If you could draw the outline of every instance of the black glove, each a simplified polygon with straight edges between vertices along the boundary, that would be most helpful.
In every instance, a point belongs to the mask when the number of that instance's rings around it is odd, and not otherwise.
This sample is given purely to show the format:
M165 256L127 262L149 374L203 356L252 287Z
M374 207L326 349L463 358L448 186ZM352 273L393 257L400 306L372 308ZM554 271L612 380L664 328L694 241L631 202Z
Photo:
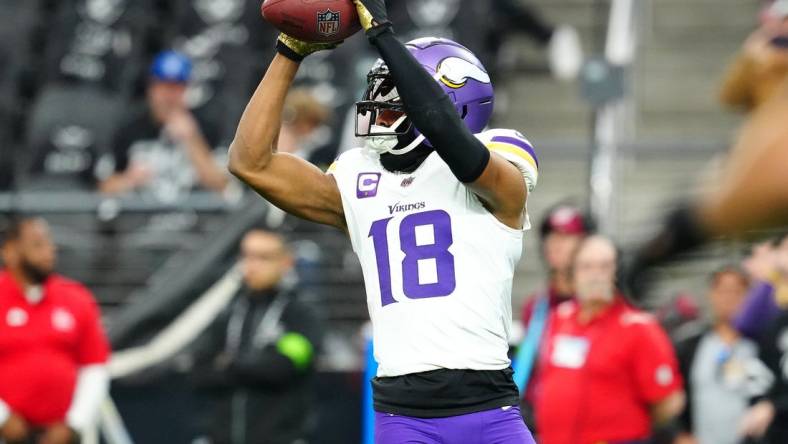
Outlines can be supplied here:
M360 22L368 37L371 39L382 33L391 29L392 25L388 19L385 0L353 0L358 12Z
M661 229L656 236L636 250L634 255L628 258L621 281L630 294L636 301L640 301L653 280L650 272L653 267L666 263L676 258L680 254L696 248L706 242L709 237L700 223L695 206L689 203L684 203L668 214Z

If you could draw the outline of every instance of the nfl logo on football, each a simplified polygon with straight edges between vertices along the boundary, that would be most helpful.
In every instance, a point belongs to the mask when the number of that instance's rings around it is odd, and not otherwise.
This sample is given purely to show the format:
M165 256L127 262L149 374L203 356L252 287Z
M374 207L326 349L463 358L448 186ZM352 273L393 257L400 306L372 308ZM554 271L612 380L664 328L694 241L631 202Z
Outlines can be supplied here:
M336 34L339 30L340 26L340 13L329 10L325 10L327 11L318 13L317 18L317 32L322 35L329 36Z

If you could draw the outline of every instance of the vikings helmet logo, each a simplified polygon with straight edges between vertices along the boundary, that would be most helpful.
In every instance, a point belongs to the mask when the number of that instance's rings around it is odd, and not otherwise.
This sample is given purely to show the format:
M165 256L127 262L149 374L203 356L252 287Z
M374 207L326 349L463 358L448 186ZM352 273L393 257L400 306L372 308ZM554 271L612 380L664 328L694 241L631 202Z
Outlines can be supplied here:
M481 83L492 83L489 74L480 67L467 60L457 57L448 57L439 63L436 76L442 83L451 88L457 89L463 87L469 79L473 79Z

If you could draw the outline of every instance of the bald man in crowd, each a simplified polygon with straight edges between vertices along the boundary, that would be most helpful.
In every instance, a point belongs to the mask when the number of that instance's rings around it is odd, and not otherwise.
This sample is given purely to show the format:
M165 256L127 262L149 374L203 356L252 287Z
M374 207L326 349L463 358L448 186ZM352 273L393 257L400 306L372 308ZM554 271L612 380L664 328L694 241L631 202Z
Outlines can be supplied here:
M46 222L39 218L24 218L15 221L7 228L2 246L3 268L0 272L0 442L8 444L68 444L80 442L80 435L95 422L101 403L108 394L109 376L106 366L110 349L101 324L99 309L91 293L80 284L54 273L57 251Z

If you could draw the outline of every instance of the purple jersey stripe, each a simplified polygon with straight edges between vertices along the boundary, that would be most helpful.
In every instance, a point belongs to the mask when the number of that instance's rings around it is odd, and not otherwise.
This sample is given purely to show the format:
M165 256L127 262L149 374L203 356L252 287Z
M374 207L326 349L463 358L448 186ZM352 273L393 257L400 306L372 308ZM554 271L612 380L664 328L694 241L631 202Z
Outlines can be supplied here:
M526 151L533 158L538 168L539 162L534 150L526 141L517 138L505 136L496 136L492 138L492 142L500 142L505 143L519 147Z

